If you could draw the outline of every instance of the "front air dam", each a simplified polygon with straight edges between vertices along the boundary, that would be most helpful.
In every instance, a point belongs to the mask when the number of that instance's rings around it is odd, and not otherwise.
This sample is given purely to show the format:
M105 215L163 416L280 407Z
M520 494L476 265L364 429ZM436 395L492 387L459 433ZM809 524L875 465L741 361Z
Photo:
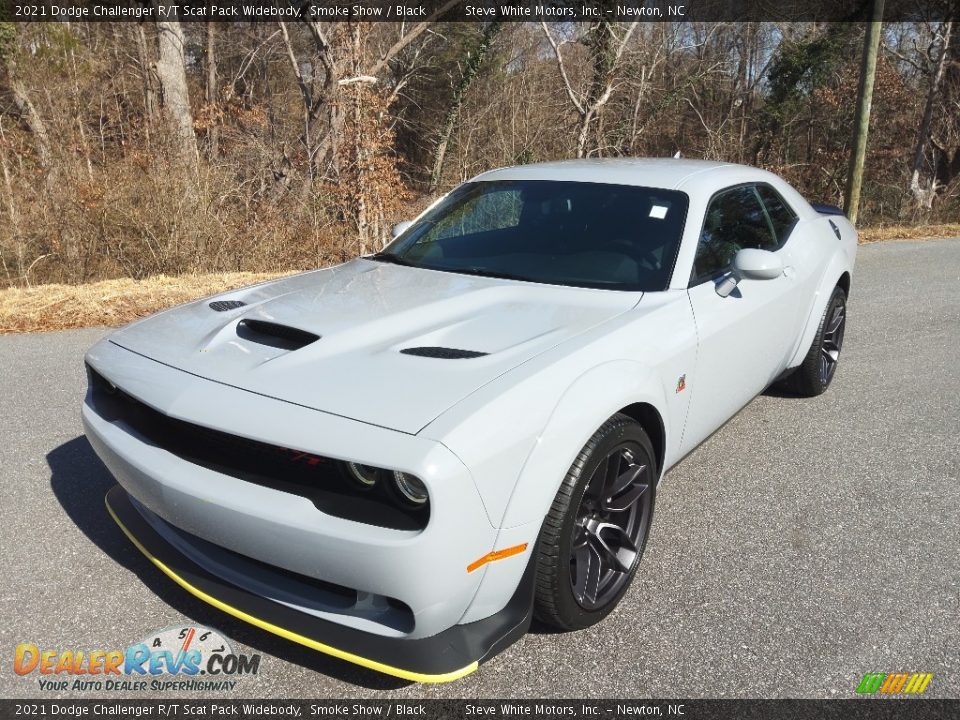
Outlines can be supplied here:
M137 511L125 490L116 484L105 497L107 510L122 531L153 565L192 595L226 613L278 636L351 663L412 682L432 683L451 682L472 673L480 663L490 659L524 635L531 624L535 569L533 552L516 591L504 609L490 617L470 624L454 626L432 637L417 639L389 638L351 628L298 611L240 588L221 579L182 554L162 538Z

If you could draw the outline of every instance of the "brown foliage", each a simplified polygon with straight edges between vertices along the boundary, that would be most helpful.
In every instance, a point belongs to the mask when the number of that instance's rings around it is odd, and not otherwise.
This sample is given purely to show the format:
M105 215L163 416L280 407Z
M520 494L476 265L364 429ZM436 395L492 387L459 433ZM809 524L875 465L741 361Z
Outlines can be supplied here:
M161 86L151 68L160 57L156 28L151 25L70 23L17 25L0 58L0 275L8 287L184 273L305 270L378 249L388 239L390 225L423 209L441 135L447 138L440 191L492 167L571 157L579 151L590 157L627 155L703 157L758 164L783 175L811 199L837 202L842 197L857 80L855 28L779 101L773 96L773 72L786 50L816 46L836 30L814 25L642 23L629 35L626 26L606 30L583 24L551 25L549 37L559 44L567 78L562 77L547 36L538 24L510 23L494 35L480 72L467 84L460 83L484 32L481 23L444 24L428 32L413 24L324 25L322 37L302 23L288 24L286 41L276 24L223 24L210 39L201 24L185 24L183 58L199 155L195 170L183 162L183 128L168 123ZM878 67L861 217L866 224L950 221L960 216L960 181L944 177L932 210L917 209L909 191L909 165L930 77L930 61L922 51L936 37L936 25L889 26ZM952 109L960 92L960 43L956 43L938 100L927 154L928 174L960 163L960 119ZM604 97L587 124L571 98L589 104ZM214 87L207 72L210 53L216 53ZM41 148L38 118L49 141ZM608 48L597 38L617 38Z

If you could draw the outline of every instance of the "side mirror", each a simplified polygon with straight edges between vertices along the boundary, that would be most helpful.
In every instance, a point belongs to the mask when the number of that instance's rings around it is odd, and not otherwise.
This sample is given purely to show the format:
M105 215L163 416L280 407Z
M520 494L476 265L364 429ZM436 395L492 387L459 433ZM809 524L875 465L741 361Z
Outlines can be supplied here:
M742 278L761 280L768 280L776 278L783 274L784 270L783 264L780 258L772 252L759 249L745 248L737 252L732 265L732 272L724 277L716 286L716 291L719 296L726 297L733 293Z
M782 261L775 253L766 250L746 248L740 250L734 257L733 268L740 277L758 280L767 280L774 279L783 274L784 268Z
M394 225L391 229L391 239L395 239L404 232L412 225L412 221L403 221Z

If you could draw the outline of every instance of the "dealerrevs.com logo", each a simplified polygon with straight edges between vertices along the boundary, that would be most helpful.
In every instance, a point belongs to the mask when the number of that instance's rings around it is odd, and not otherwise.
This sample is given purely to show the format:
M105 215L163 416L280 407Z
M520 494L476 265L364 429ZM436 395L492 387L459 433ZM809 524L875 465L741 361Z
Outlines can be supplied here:
M151 691L233 691L239 683L239 676L259 674L261 655L236 654L229 640L216 630L200 626L166 627L123 649L99 650L65 649L43 649L32 643L22 643L15 646L14 671L20 676L36 676L39 689L43 691Z
M900 673L866 673L855 691L859 694L902 695L922 695L934 676L929 673L910 673L902 672Z

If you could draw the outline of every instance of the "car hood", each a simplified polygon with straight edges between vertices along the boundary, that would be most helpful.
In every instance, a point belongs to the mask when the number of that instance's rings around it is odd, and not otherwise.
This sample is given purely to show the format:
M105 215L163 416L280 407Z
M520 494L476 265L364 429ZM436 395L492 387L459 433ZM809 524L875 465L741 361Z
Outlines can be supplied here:
M223 294L215 300L241 300L245 306L220 312L210 308L211 297L149 317L116 332L110 341L131 351L204 378L307 407L407 433L416 433L471 392L529 359L632 308L641 294L543 285L399 266L360 259L341 265ZM408 354L400 351L424 347L471 351L481 356L455 359ZM287 336L288 327L319 337L301 346L310 337L275 337L275 331ZM257 325L257 321L283 327Z

